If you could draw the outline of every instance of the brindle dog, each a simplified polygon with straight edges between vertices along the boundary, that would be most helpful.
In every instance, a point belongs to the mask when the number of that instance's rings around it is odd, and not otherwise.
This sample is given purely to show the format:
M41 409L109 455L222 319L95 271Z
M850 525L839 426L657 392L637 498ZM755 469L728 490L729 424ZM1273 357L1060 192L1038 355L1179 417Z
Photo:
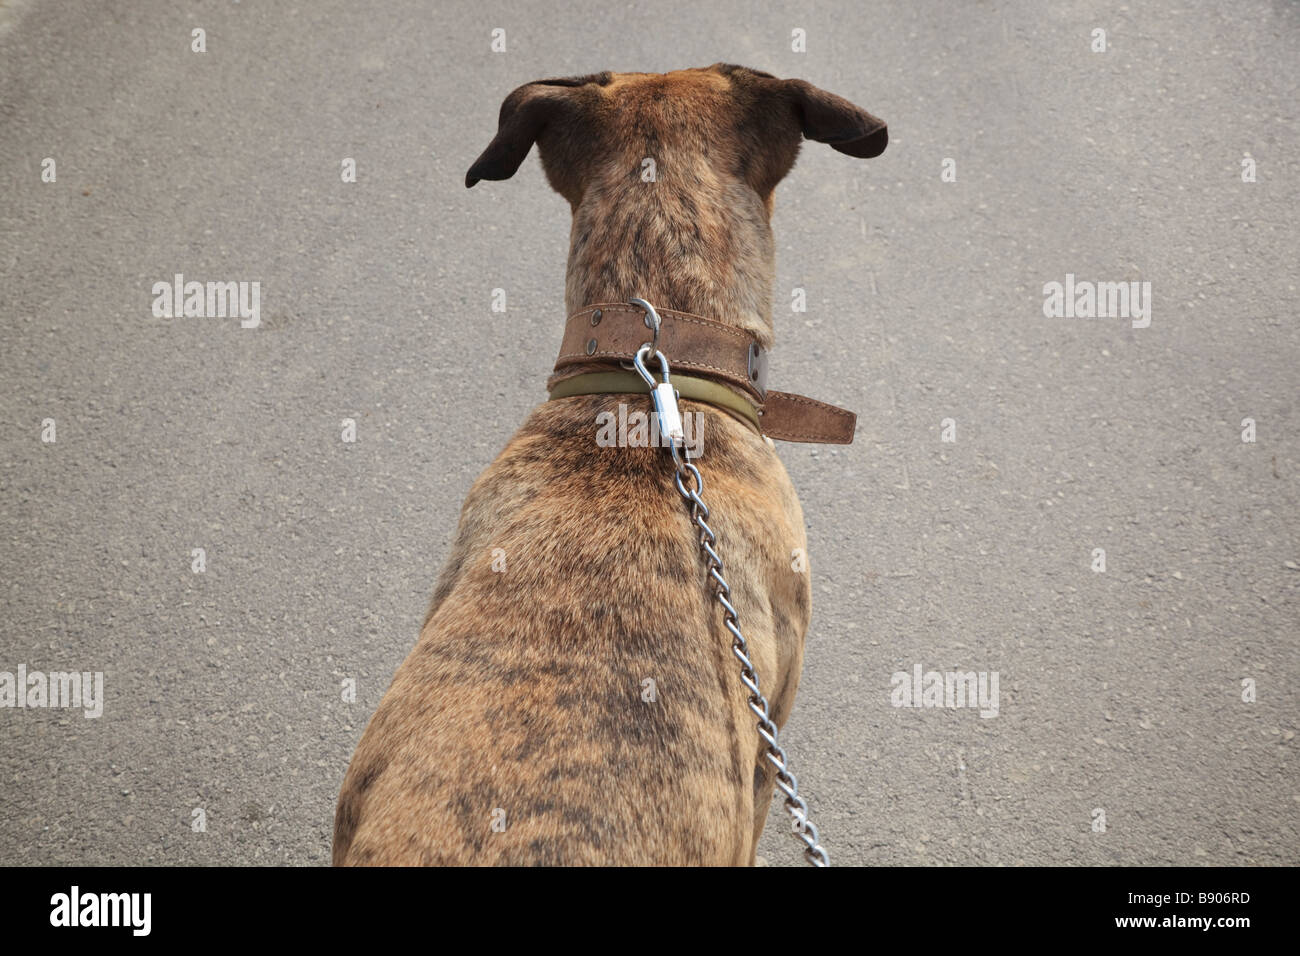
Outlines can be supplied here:
M661 447L597 447L596 416L623 403L650 408L645 394L573 396L541 403L472 487L417 644L402 664L359 743L338 797L333 849L334 864L752 864L774 787L719 609L713 600L687 511L673 485L671 459ZM566 285L566 310L636 297L749 330L768 349L773 341L773 190L794 164L803 136L860 159L878 156L888 142L885 123L843 99L810 85L730 64L661 74L609 73L532 82L513 91L501 105L498 134L467 173L466 184L511 178L535 142L549 183L571 204L573 215ZM683 400L682 411L703 414L705 492L735 603L776 724L785 723L797 690L811 605L804 525L798 498L770 441L711 405ZM655 160L655 181L642 177L646 157Z

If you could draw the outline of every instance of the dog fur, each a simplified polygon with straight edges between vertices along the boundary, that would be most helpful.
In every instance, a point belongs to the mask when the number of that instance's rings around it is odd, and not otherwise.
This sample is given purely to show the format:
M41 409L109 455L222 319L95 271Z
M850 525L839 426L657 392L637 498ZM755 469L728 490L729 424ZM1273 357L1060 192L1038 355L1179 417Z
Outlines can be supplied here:
M536 409L471 489L420 636L364 732L343 783L336 812L333 863L394 865L753 864L774 787L720 612L707 585L697 543L664 449L596 446L596 417L623 402L649 408L648 396L590 395L545 402ZM744 328L770 348L774 244L770 225L774 187L794 164L803 137L820 140L853 157L877 156L888 140L883 121L803 81L719 64L664 74L612 73L532 82L512 92L502 105L497 136L467 174L467 183L510 178L536 142L548 181L571 205L573 215L566 283L566 309L635 297ZM703 413L705 498L752 658L778 727L787 720L799 681L811 598L803 518L794 489L770 442L713 407L684 400L683 411ZM655 160L656 182L641 178L645 157ZM646 679L654 680L656 701L642 700Z

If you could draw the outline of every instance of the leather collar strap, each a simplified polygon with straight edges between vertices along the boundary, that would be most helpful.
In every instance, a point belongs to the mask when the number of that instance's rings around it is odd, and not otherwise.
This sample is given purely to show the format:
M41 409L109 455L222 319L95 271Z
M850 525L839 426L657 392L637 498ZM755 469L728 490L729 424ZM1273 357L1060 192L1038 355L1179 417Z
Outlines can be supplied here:
M791 441L848 444L853 438L857 415L844 409L801 396L766 388L767 354L747 331L670 309L657 309L661 322L659 346L672 363L672 381L684 399L693 399L713 405L752 425L769 438ZM636 373L616 375L616 369L626 369L639 348L653 337L641 308L623 303L589 305L568 318L559 355L548 383L551 400L580 394L648 392L648 388ZM593 371L593 366L607 366L606 371Z

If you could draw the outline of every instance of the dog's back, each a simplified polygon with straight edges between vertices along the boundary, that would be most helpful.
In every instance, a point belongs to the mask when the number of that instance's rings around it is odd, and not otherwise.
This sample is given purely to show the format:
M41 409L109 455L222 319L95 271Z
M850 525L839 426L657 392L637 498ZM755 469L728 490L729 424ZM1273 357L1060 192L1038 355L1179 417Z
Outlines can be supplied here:
M580 396L541 405L473 487L426 626L370 723L349 769L337 810L334 863L437 864L750 863L772 785L754 776L759 748L726 634L707 588L693 532L663 448L595 447L597 414L616 405L617 396ZM791 571L791 553L804 545L802 520L793 490L774 451L744 426L711 409L685 402L702 413L711 500L734 594L763 681L773 701L792 699L810 605L807 575ZM779 668L776 633L784 645Z

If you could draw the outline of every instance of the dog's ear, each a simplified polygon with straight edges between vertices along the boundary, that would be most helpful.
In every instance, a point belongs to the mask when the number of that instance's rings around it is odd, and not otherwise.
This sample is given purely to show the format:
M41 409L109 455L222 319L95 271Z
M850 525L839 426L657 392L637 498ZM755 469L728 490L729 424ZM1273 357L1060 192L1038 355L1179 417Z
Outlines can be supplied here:
M874 158L883 153L889 141L886 122L843 98L819 88L803 80L791 79L780 82L800 114L803 134L806 138L827 144L838 151L857 158Z
M544 79L521 86L509 94L501 105L497 135L466 173L466 187L472 187L481 180L505 180L513 176L534 144L548 126L573 106L575 90L591 83L603 85L609 82L610 74L605 73L576 77Z
M751 126L757 128L766 143L786 142L791 134L827 144L840 152L859 158L873 158L882 154L889 141L886 122L846 100L800 79L780 79L768 73L732 64L720 63L711 68L731 78L741 92Z

